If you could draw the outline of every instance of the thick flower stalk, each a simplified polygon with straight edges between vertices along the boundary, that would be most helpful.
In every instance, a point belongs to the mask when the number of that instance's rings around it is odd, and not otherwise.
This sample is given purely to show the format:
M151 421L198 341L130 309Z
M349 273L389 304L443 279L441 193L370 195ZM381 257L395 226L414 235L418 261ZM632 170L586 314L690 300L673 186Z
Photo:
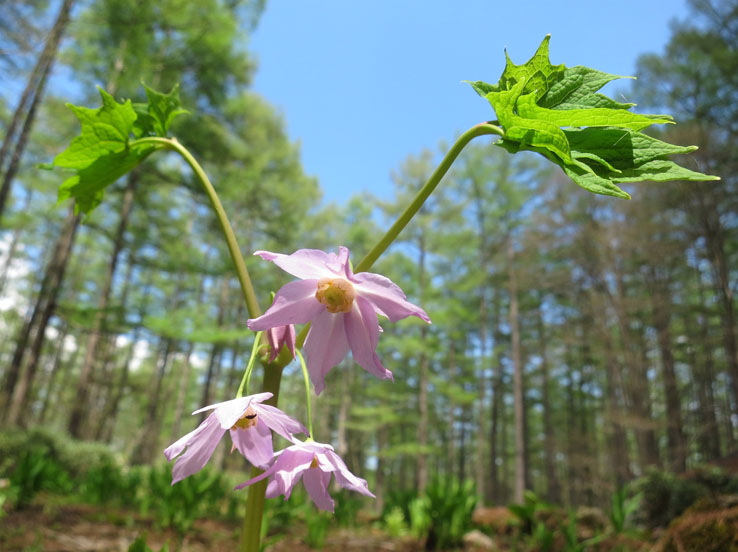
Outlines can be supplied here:
M302 280L286 284L278 291L270 308L260 317L248 320L250 330L259 331L292 324L312 323L304 347L309 372L317 395L325 388L324 379L329 370L340 362L351 349L355 362L380 379L392 379L392 373L383 366L376 353L380 328L377 315L384 316L394 322L412 315L430 323L430 319L423 309L409 302L401 289L385 276L367 272L353 273L349 263L349 249L340 246L338 254L308 249L301 249L290 255L259 251L254 253L265 260L271 261L285 271Z
M261 474L235 488L239 489L270 477L266 492L266 498L273 498L280 495L285 495L285 501L289 498L296 483L301 479L309 495L319 509L334 512L334 502L328 491L332 473L340 487L358 492L366 496L375 498L368 488L367 482L351 473L331 445L309 440L305 442L294 441L293 445L275 454L274 463Z
M170 461L185 451L176 461L173 468L173 484L195 473L204 467L225 433L229 430L234 449L237 449L250 463L258 467L266 467L271 461L274 454L270 429L292 441L294 433L307 433L306 429L301 423L287 415L277 408L260 403L272 397L272 393L260 393L210 405L195 411L193 415L209 410L215 410L197 428L168 447L164 452L166 458Z

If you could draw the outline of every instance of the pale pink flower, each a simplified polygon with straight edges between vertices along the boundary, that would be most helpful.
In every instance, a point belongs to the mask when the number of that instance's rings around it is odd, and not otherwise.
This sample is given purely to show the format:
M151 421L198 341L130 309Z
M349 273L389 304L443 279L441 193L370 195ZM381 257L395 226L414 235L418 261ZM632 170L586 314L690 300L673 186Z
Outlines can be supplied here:
M285 495L285 501L289 498L296 483L301 479L309 495L318 508L333 512L334 502L328 491L332 473L340 486L374 498L368 487L367 482L351 473L343 461L333 450L331 445L310 441L305 442L293 441L293 445L275 454L274 463L258 476L236 487L240 489L268 477L270 478L266 492L266 498L273 498L279 495Z
M356 362L369 372L382 379L392 379L392 373L384 367L375 353L380 330L377 315L383 315L393 322L412 315L430 323L430 319L423 309L409 302L401 289L386 277L368 272L353 273L348 262L349 250L340 246L338 255L317 250L303 249L289 255L260 251L254 252L265 260L271 261L287 272L302 280L285 284L277 293L271 306L264 315L248 321L248 328L258 331L291 324L312 323L304 346L308 371L318 394L325 388L324 379L329 370L340 362L350 349Z
M293 433L308 433L303 425L277 408L260 403L272 397L272 393L267 392L238 398L208 406L195 411L193 415L209 410L215 410L198 427L175 442L163 452L169 462L185 451L176 461L173 468L173 484L202 469L209 459L226 431L229 431L233 445L251 464L260 467L266 466L272 459L274 454L270 429L289 440L293 440Z
M294 325L290 324L285 326L279 326L271 328L266 331L267 338L270 348L270 354L268 362L273 362L279 354L283 346L286 346L291 353L293 358L295 357L295 348L296 334Z

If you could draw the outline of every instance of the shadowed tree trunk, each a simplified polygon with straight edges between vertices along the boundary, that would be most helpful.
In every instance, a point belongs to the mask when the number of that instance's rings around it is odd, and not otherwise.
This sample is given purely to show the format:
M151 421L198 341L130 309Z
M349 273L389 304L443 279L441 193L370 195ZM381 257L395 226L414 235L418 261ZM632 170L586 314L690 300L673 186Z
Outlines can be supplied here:
M58 47L69 20L70 13L74 0L63 0L57 17L42 51L33 70L9 125L0 149L0 171L4 165L8 154L13 151L10 164L4 174L2 183L0 187L0 222L2 219L11 185L14 178L37 112L37 108L41 101L46 83L58 51ZM20 135L14 145L15 133L22 120L23 124Z
M662 365L662 375L666 408L667 442L669 461L669 468L677 474L686 471L687 444L683 428L679 391L672 350L672 339L669 326L671 318L670 306L672 299L667 288L667 283L659 280L655 272L655 267L651 266L649 284L654 326L657 333L657 339L661 355Z
M543 418L544 426L544 448L546 481L547 485L546 500L552 503L559 503L561 494L558 478L556 474L555 443L555 438L553 429L551 405L549 395L549 370L546 349L545 329L541 304L537 310L538 318L538 334L539 342L538 353L541 357L542 395Z
M65 272L73 245L80 218L70 209L54 248L51 260L47 266L42 285L31 316L23 328L17 342L16 349L6 376L4 391L5 397L12 398L5 414L7 423L16 424L33 381L41 349L45 339L45 332L48 322L53 314L63 281ZM32 337L31 355L24 374L21 369L28 344Z
M420 450L417 458L416 469L418 494L420 495L424 492L428 478L426 446L428 442L428 382L429 376L428 355L426 351L427 341L427 327L424 323L420 328L421 350L419 362L418 397L419 419L417 433L417 442ZM419 250L418 269L418 279L420 294L419 303L423 305L423 299L425 295L426 277L425 259L426 255L425 236L421 233L418 243Z
M516 503L523 503L526 484L526 450L524 410L523 368L521 359L517 289L517 281L514 268L515 256L512 237L508 237L507 250L508 271L510 300L509 321L511 332L511 351L514 371L513 375L515 435L515 481L513 499Z
M68 425L68 431L73 437L78 438L82 437L84 417L89 408L89 389L94 376L97 348L99 342L118 262L124 243L124 236L133 203L134 192L137 184L139 172L135 170L128 175L120 216L113 243L113 248L98 303L94 321L88 336L83 363L77 385L77 400L73 406Z

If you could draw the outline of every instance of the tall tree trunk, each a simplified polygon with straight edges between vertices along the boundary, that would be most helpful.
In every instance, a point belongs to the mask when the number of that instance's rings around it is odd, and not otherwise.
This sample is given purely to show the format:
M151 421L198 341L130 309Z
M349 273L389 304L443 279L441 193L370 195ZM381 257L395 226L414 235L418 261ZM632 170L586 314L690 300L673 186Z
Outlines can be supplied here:
M499 450L498 443L502 437L504 441L505 430L504 419L504 366L502 361L503 337L502 327L503 319L501 312L501 293L495 293L493 304L494 311L493 318L496 322L494 338L495 348L495 357L497 361L496 372L493 378L491 409L490 440L490 471L489 475L491 488L490 499L492 503L499 504L504 502L507 494L503 487L499 474L498 459L504 462L505 446L502 446L502 456Z
M690 312L685 318L685 331L688 336L696 336L694 344L689 347L689 357L699 404L698 417L697 439L703 460L707 461L720 457L721 453L721 440L717 415L717 404L715 398L713 386L714 378L714 363L709 324L709 316L697 310L697 320L698 332L693 331L691 322L692 318ZM704 294L704 287L700 272L695 270L698 281L699 305L706 305ZM698 356L697 343L700 343L700 353Z
M141 329L147 313L148 300L151 290L151 285L153 273L149 273L142 287L143 295L138 312L138 323L135 327L131 341L119 374L118 382L115 386L111 397L104 405L102 414L100 415L95 433L95 438L108 443L112 440L120 404L128 386L128 379L131 365L135 355L135 349L140 337ZM135 261L134 253L137 249L135 245L129 256L127 272L121 295L121 305L125 308L130 284L130 278Z
M148 402L147 411L144 421L144 426L137 443L131 456L131 464L136 465L147 464L151 463L155 452L160 452L155 445L160 432L160 416L161 390L171 354L173 350L174 340L165 337L152 379L151 391Z
M605 415L608 437L607 441L610 463L610 468L615 479L616 487L620 488L632 479L626 430L623 424L626 410L624 402L627 391L623 381L621 368L614 352L611 325L608 320L608 315L599 294L592 292L589 299L589 308L592 315L595 327L599 329L599 339L603 344L606 390Z
M70 13L74 0L63 0L55 22L14 113L0 149L0 170L4 164L6 157L10 151L16 130L22 118L23 124L20 136L15 144L10 164L4 175L0 190L0 222L2 218L12 182L34 121L37 108L43 96L44 88L56 57L59 44L68 23ZM26 113L26 107L30 100L30 106Z
M622 346L628 369L626 379L629 402L629 408L634 415L636 420L635 431L639 463L643 471L650 466L658 466L660 462L653 422L650 389L644 355L646 349L638 347L638 336L634 336L634 332L630 326L630 320L626 307L627 296L622 274L616 271L615 276L617 292L617 297L609 297L616 311Z
M662 363L662 375L666 408L667 440L670 469L678 474L686 470L687 444L683 430L679 388L676 375L672 350L672 340L669 326L671 317L670 306L671 300L666 283L658 281L655 272L655 268L651 265L650 292L654 326L656 330Z
M207 373L203 388L201 403L204 406L210 404L211 392L211 387L217 378L217 374L220 366L220 359L222 347L216 343L212 346L209 360ZM219 294L218 311L216 323L218 327L222 326L224 321L226 305L229 287L229 278L225 275L222 280ZM200 415L200 423L202 423L209 413L205 412Z
M22 330L6 379L5 392L7 397L13 397L6 413L6 421L11 424L17 423L27 394L32 384L42 346L44 342L46 327L56 307L56 302L61 290L65 272L80 219L71 209L55 245L51 261L47 267L43 282L32 315ZM30 359L23 375L21 369L27 346L33 334Z
M454 473L456 445L457 447L455 430L456 418L456 405L452 393L449 398L449 410L446 417L448 425L447 467L446 472L450 474ZM449 339L448 374L449 389L453 389L456 383L456 375L457 371L455 351L455 347L453 339Z
M542 394L543 419L544 425L544 448L546 483L546 499L552 503L560 503L560 486L556 472L555 439L552 420L552 413L549 394L549 370L546 349L545 325L543 320L542 303L537 310L538 318L538 333L539 343L538 352L541 358Z
M67 324L62 322L54 359L52 365L46 385L42 407L38 417L38 423L43 424L45 420L50 398L55 392L55 382L62 365L62 358L64 350L64 345L68 330Z
M525 414L523 380L523 368L521 360L517 287L517 281L514 267L515 255L511 235L508 239L507 248L508 271L510 300L509 321L511 332L511 351L514 371L513 375L515 440L515 481L513 499L515 503L523 503L526 484L526 476L527 468L526 464Z
M420 328L421 348L419 363L418 396L419 419L417 433L417 440L420 451L417 457L416 470L418 495L422 494L426 488L428 477L426 448L428 441L428 399L429 359L426 351L427 335L427 327L424 323ZM420 304L423 304L423 299L425 295L426 277L425 257L426 253L424 234L421 234L419 241L418 278L420 293Z
M733 405L732 415L738 414L738 339L736 327L736 318L733 297L733 289L730 279L730 268L726 258L725 245L725 231L720 214L708 191L703 186L699 186L694 189L698 204L698 213L707 251L713 274L714 284L722 307L723 329L723 341L731 380Z
M14 229L6 260L4 264L3 271L0 277L0 296L2 296L6 286L10 269L14 260L17 249L20 242L22 227L19 226ZM23 212L28 212L31 205L34 193L34 189L30 188L27 193L24 203L20 210Z
M81 438L83 431L84 417L89 408L89 390L94 373L97 357L96 353L106 315L106 311L109 301L118 261L124 244L124 236L133 203L134 192L137 184L139 172L134 170L128 177L121 208L121 212L113 244L113 248L98 303L92 328L88 335L83 363L77 385L77 400L73 406L68 425L68 431L72 437Z

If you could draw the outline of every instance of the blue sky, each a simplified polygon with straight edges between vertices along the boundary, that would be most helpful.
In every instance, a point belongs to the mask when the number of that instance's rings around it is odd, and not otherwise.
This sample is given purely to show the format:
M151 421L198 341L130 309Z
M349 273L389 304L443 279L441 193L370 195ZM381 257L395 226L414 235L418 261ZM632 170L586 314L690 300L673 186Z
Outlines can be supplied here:
M515 64L527 61L546 34L551 33L551 62L584 65L614 74L633 75L639 53L661 52L670 35L669 21L685 18L688 12L685 0L554 1L530 0L526 2L407 0L343 0L299 1L271 0L249 45L259 64L253 88L281 111L287 123L290 136L300 142L305 172L318 177L326 200L342 203L351 195L365 190L385 198L393 195L390 174L407 156L428 148L436 150L442 140L449 142L460 132L481 121L494 118L494 111L462 80L481 80L496 83L503 68L505 47ZM630 86L626 80L610 85L606 92L617 97Z

